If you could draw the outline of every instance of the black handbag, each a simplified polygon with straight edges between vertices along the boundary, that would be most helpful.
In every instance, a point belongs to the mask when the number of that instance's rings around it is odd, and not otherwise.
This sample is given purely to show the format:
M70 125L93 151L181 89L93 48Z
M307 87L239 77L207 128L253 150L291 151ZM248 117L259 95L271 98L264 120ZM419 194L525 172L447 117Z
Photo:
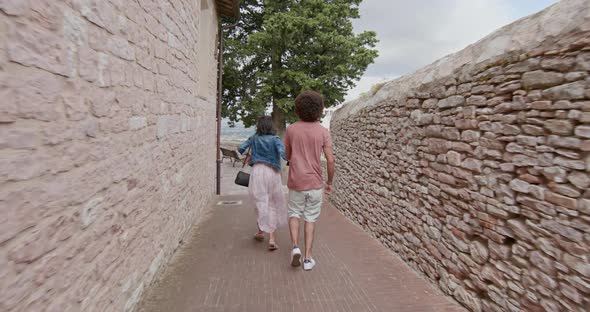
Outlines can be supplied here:
M240 170L237 175L235 179L235 184L247 187L249 186L250 174ZM244 168L250 157L250 146L246 155L246 156L243 161L243 165L242 168Z

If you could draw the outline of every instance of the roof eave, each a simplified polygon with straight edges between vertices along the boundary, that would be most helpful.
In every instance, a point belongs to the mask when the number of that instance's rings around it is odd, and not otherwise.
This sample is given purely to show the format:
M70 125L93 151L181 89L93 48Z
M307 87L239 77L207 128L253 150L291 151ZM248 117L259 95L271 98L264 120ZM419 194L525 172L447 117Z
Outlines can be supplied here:
M226 17L236 19L239 13L239 0L215 0L215 2L218 14L221 17Z

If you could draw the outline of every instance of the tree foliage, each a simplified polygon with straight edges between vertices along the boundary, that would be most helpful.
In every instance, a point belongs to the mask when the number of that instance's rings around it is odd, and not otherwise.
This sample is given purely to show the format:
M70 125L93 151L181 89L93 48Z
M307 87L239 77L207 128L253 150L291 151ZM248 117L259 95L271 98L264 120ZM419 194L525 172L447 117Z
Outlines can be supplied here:
M294 99L300 91L308 89L319 91L324 96L327 107L342 102L347 91L353 87L369 65L377 56L377 51L373 49L377 41L375 32L367 31L357 34L353 32L352 20L359 17L358 7L362 0L244 0L241 5L241 18L236 27L224 33L224 64L223 115L233 122L242 120L246 126L254 125L257 118L265 113L268 107L272 107L273 120L280 131L284 130L285 122L293 122L296 118L294 111Z

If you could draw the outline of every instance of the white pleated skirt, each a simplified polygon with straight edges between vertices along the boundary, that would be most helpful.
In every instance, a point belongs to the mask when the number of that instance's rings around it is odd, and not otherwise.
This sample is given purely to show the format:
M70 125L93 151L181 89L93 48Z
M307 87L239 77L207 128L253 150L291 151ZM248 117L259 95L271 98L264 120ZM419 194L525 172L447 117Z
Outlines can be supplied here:
M254 165L250 174L249 189L249 194L255 205L255 209L259 228L263 231L268 233L273 232L278 228L287 224L288 221L286 200L282 185L281 172L265 164L258 163Z

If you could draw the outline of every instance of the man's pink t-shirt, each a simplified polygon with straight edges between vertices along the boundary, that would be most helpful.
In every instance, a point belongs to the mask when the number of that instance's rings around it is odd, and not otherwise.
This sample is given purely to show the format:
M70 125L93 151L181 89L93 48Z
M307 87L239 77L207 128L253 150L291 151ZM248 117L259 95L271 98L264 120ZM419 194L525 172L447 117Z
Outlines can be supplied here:
M320 160L324 147L331 147L330 136L329 131L318 122L309 122L299 121L287 127L284 142L286 147L290 146L291 150L289 165L288 188L297 191L303 191L321 189L325 185L322 177L321 160Z

